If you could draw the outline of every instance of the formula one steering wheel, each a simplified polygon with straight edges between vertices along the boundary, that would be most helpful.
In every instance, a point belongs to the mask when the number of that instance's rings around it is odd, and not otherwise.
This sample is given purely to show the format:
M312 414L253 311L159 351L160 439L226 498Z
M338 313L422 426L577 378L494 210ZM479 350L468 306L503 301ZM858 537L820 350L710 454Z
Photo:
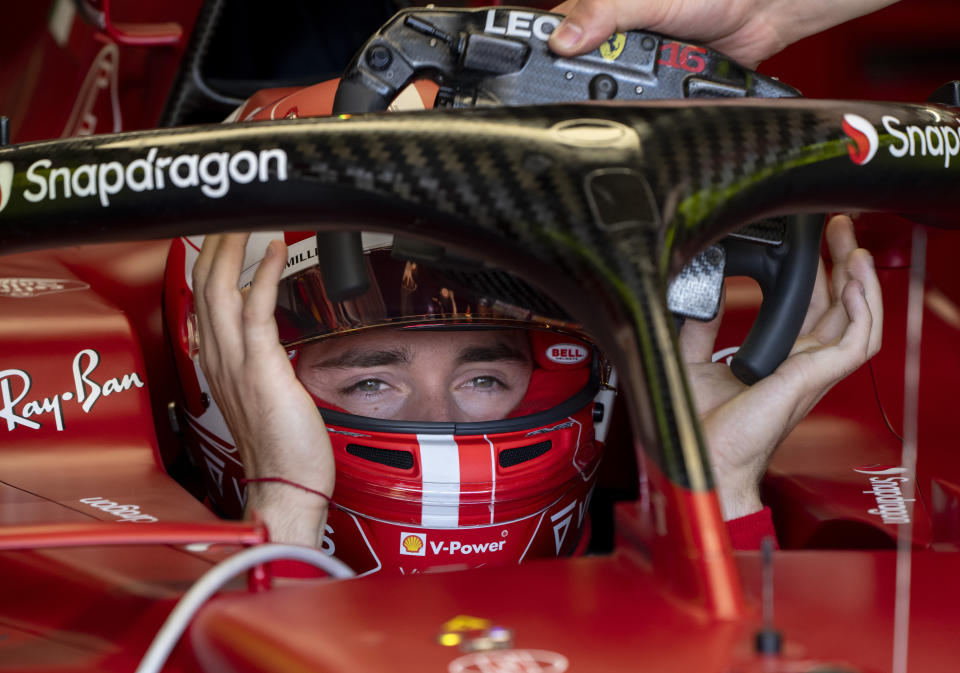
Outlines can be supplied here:
M747 69L712 49L649 32L635 31L614 34L597 50L574 58L560 57L548 50L547 38L563 17L526 8L491 8L470 10L410 9L397 13L361 49L342 76L333 107L334 115L384 111L402 90L416 80L429 79L440 85L435 107L464 107L498 105L528 105L586 100L638 101L685 98L796 97L800 92L776 80ZM730 364L737 378L750 384L770 374L786 358L799 333L811 296L818 266L823 216L777 217L749 225L699 254L672 283L667 302L677 317L709 320L717 314L724 276L745 275L756 279L764 299L751 331ZM326 233L321 249L349 246L346 235Z

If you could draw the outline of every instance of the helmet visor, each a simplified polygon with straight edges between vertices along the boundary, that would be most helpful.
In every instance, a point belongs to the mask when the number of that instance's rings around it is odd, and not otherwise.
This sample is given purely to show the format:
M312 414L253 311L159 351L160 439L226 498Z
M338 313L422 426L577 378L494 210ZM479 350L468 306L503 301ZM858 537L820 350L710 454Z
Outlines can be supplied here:
M366 287L349 298L338 298L338 289L330 287L338 279L326 277L317 263L317 240L312 237L289 246L287 268L279 289L276 317L282 344L291 346L334 334L381 326L394 326L454 324L468 328L486 325L496 325L558 330L577 333L577 327L557 304L522 280L510 274L458 258L426 259L394 244L392 238L380 236L381 244L371 248L364 240L365 253L358 266L366 276Z

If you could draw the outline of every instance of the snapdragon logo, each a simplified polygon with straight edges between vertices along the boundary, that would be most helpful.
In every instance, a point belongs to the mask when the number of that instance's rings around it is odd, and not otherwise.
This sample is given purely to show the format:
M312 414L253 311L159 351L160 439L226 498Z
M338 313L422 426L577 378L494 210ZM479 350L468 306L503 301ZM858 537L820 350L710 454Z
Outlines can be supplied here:
M136 159L125 165L116 161L78 166L74 168L54 167L49 159L36 160L27 170L26 177L31 186L23 194L28 202L37 203L46 200L97 197L104 208L109 206L111 197L126 189L135 192L163 190L170 186L181 189L200 187L201 193L210 198L221 198L228 193L232 183L247 184L257 181L262 183L270 180L272 172L280 182L287 180L287 155L283 149L269 149L256 152L245 150L232 154L228 152L215 152L204 155L192 154L158 157L158 148L150 148L145 158ZM8 188L4 188L3 199L7 198ZM0 187L4 187L2 180L2 170L0 170Z
M909 502L915 502L914 498L904 498L901 484L910 481L910 477L902 476L908 470L901 466L873 464L853 468L855 472L869 475L870 490L865 490L861 493L873 495L877 507L867 510L869 514L881 517L884 524L910 524Z
M875 464L873 465L867 465L853 468L855 472L871 475L888 475L901 474L907 471L906 468L899 466L879 464Z
M847 147L851 160L858 165L866 165L875 155L879 146L879 140L877 132L871 123L861 116L853 114L844 114L843 129L849 138Z
M2 212L9 201L12 187L12 180L14 172L13 164L10 162L0 162L0 212Z
M945 168L949 168L951 159L960 155L960 136L956 128L943 124L930 124L922 126L911 125L903 126L898 118L886 114L881 119L884 128L894 139L889 148L891 155L898 158L906 156L928 156L943 157L943 164Z
M916 125L904 125L899 118L885 114L880 120L885 132L884 143L893 158L914 157L939 157L945 168L949 168L953 158L960 156L960 133L957 128L943 123ZM847 147L851 160L858 165L865 165L873 159L879 148L879 136L872 123L859 115L845 114L843 118L843 129L847 136ZM942 119L931 111L938 122Z

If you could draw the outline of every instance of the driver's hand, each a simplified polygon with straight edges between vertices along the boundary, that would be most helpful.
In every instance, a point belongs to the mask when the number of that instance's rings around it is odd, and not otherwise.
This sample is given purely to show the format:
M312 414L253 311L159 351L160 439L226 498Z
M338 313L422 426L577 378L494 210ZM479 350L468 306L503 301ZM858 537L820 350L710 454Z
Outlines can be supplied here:
M287 258L283 241L272 241L249 289L237 290L248 233L207 236L193 271L193 287L199 326L200 363L214 398L236 442L248 479L268 477L290 480L332 496L335 472L332 450L326 428L313 400L297 379L284 348L280 344L274 314L279 279ZM281 482L248 482L247 513L254 509L263 517L274 541L317 546L324 527L329 504L323 498Z
M725 521L762 510L758 484L777 446L832 386L858 368L880 350L883 315L881 291L870 253L857 247L852 221L846 216L836 216L827 224L826 237L833 262L832 274L829 280L821 262L810 306L799 336L786 360L769 376L750 387L738 381L727 364L710 362L723 311L709 323L688 320L680 331L680 346L711 457Z
M645 29L706 44L750 68L755 68L759 62L773 55L795 41L890 4L897 0L807 0L801 3L794 0L566 0L551 10L569 15L550 38L550 48L564 57L584 53L597 47L614 32L635 29Z

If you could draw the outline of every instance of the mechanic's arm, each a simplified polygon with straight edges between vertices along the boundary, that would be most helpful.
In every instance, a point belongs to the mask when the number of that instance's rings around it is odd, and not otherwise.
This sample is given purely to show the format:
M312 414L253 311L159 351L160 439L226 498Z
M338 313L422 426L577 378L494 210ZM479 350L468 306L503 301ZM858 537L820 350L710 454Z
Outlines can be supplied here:
M594 49L615 32L633 29L647 29L680 38L703 42L751 68L796 41L844 22L892 4L898 0L567 0L552 10L569 15L550 36L550 48L562 55L574 55Z
M274 315L278 284L286 259L285 244L277 240L271 242L248 291L237 290L248 234L207 236L193 271L193 286L199 326L200 364L238 448L248 478L282 478L332 496L336 471L328 434L315 404L295 375L285 350L280 344ZM317 546L324 530L329 505L325 499L290 485L276 482L248 482L247 515L254 510L264 519L273 541Z
M749 387L740 382L726 364L710 362L723 311L709 323L687 320L680 332L680 346L709 449L725 521L745 516L763 509L759 494L759 482L777 446L833 385L860 367L880 349L883 317L881 290L870 253L857 246L850 217L836 216L827 224L826 237L833 263L832 276L828 279L821 262L808 314L789 356L771 375Z

